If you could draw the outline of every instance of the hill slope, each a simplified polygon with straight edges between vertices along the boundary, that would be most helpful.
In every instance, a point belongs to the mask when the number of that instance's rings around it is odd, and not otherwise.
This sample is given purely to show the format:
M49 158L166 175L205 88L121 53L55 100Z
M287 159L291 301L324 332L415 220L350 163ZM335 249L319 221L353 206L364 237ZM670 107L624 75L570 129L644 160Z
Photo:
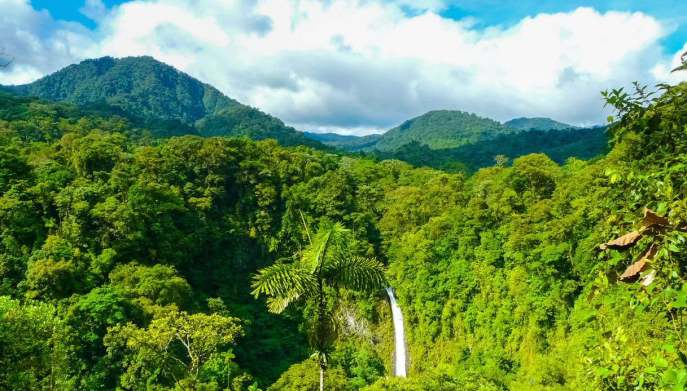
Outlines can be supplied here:
M351 152L367 152L379 159L396 159L408 162L417 166L425 166L452 171L472 171L493 165L495 156L503 155L510 159L532 153L544 153L560 164L572 157L583 159L593 158L606 152L608 147L608 138L605 128L579 128L546 118L517 118L502 124L496 121L460 111L432 111L410 120L382 135L354 136L346 136L329 133L325 134L305 133L306 136L332 147Z
M502 134L514 133L514 131L493 120L461 111L439 110L429 112L420 116L406 121L399 126L388 131L375 144L373 148L382 151L392 151L412 142L416 141L426 145L433 149L455 148L462 145L490 139Z
M540 130L544 131L549 130L559 130L576 128L575 126L556 121L549 118L539 117L530 118L524 117L513 119L504 123L503 125L513 129L522 130Z
M411 143L418 143L426 145L431 149L441 149L452 148L481 141L492 139L500 135L513 133L517 130L508 128L496 121L491 119L480 117L474 114L461 111L447 110L436 110L408 120L380 135L370 135L361 137L330 134L305 133L306 136L330 146L348 151L374 151L391 152Z
M158 123L162 120L176 122L179 127L192 127L201 135L249 136L255 139L274 138L286 145L302 144L312 146L322 146L318 142L308 139L304 135L275 118L256 109L242 104L222 94L219 90L151 57L146 56L117 59L110 57L88 60L72 65L29 84L6 87L15 93L56 101L61 101L82 105L108 105L118 108L128 115L141 118L149 123Z

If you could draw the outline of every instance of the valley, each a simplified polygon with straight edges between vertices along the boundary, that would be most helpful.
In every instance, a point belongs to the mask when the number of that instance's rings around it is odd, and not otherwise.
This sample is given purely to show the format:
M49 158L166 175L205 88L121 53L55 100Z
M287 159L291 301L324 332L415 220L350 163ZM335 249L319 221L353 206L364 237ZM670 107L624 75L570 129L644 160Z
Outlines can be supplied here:
M685 83L672 84L650 98L613 89L603 95L616 112L609 125L582 129L545 118L519 118L503 123L458 110L435 110L406 121L380 135L358 137L300 132L272 116L228 97L212 87L150 57L104 58L83 61L26 85L3 87L0 101L0 389L78 389L317 390L493 390L682 389L687 382L683 317L687 303L685 260L687 124Z

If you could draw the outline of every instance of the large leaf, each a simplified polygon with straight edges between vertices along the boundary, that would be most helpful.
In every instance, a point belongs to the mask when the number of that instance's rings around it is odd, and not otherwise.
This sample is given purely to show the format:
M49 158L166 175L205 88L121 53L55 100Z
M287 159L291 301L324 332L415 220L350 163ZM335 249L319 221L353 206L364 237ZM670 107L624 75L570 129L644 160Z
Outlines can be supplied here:
M275 264L260 270L253 278L252 286L253 290L252 293L256 298L262 294L268 295L268 305L271 312L281 312L291 303L302 297L308 295L316 290L316 281L313 275L303 269L297 264Z
M301 261L304 267L312 273L314 273L326 262L328 258L333 258L340 255L344 250L349 239L349 232L344 226L339 223L328 223L324 222L319 228L317 232L313 235L311 243L304 251L302 255Z
M648 262L653 260L658 250L658 246L652 245L638 260L629 266L619 278L622 281L634 281L638 278L640 273L646 268Z
M640 231L634 231L620 237L616 239L600 245L600 250L605 250L610 248L613 249L624 249L632 246L640 239L642 235Z

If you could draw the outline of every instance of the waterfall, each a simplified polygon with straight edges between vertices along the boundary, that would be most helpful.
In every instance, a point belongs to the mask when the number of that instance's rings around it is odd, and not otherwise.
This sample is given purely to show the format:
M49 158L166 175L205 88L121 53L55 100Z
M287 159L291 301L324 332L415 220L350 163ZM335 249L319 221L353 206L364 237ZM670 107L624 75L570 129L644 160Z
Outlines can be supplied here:
M406 377L406 350L404 334L404 328L403 315L400 308L397 303L392 288L388 287L386 291L389 297L392 313L394 332L395 351L394 358L394 363L395 375L398 377Z

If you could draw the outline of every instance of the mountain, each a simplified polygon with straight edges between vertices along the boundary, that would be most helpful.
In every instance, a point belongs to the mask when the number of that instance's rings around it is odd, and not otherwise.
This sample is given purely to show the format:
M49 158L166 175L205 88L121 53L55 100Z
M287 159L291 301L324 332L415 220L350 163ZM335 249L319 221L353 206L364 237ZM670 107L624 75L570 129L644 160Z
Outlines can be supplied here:
M416 166L425 166L450 171L473 172L480 168L492 166L496 163L494 158L500 154L511 160L532 153L544 153L557 163L563 164L568 158L589 159L604 155L608 151L609 141L606 128L602 127L593 128L549 130L530 130L517 133L502 134L493 139L467 144L454 148L442 149L432 149L425 145L418 142L412 142L390 152L374 151L373 155L380 159L395 159L405 161Z
M454 148L459 146L493 138L501 134L513 133L514 130L506 127L494 120L478 116L474 114L461 111L442 110L428 112L420 116L406 121L381 135L370 135L361 137L336 135L331 133L322 134L312 133L305 133L306 136L330 146L349 151L376 151L391 152L411 143L416 142L427 145L432 149Z
M344 135L333 133L320 133L304 132L305 136L314 140L316 140L326 145L343 150L354 152L374 147L377 142L383 135L373 134L364 136Z
M420 116L406 121L397 127L387 131L375 144L373 148L382 151L392 151L412 142L416 141L426 145L432 149L454 148L462 145L490 139L502 134L512 133L515 131L491 119L480 117L474 114L460 111L441 110L427 112Z
M493 165L495 156L502 155L510 159L532 153L544 153L557 163L563 163L569 158L589 159L604 154L608 148L608 138L605 127L579 128L546 118L517 118L502 124L496 121L460 111L431 111L405 122L381 135L372 135L360 137L331 134L304 133L306 136L332 147L351 152L365 151L380 159L395 159L405 161L417 166L426 166L451 171L465 171L470 172Z
M280 120L228 97L215 88L148 56L115 59L111 57L86 60L78 64L74 64L29 84L4 87L17 94L37 97L49 100L68 102L83 106L96 105L114 107L133 117L137 117L149 124L155 125L165 120L167 127L173 126L182 130L171 134L197 133L206 136L248 136L255 139L274 138L284 145L296 145L323 146L318 142L307 138L301 133L286 125ZM170 135L168 130L160 136Z
M549 130L559 130L576 128L575 126L556 121L549 118L541 117L535 117L531 118L521 117L510 120L504 123L504 126L518 130L540 130L544 131Z

